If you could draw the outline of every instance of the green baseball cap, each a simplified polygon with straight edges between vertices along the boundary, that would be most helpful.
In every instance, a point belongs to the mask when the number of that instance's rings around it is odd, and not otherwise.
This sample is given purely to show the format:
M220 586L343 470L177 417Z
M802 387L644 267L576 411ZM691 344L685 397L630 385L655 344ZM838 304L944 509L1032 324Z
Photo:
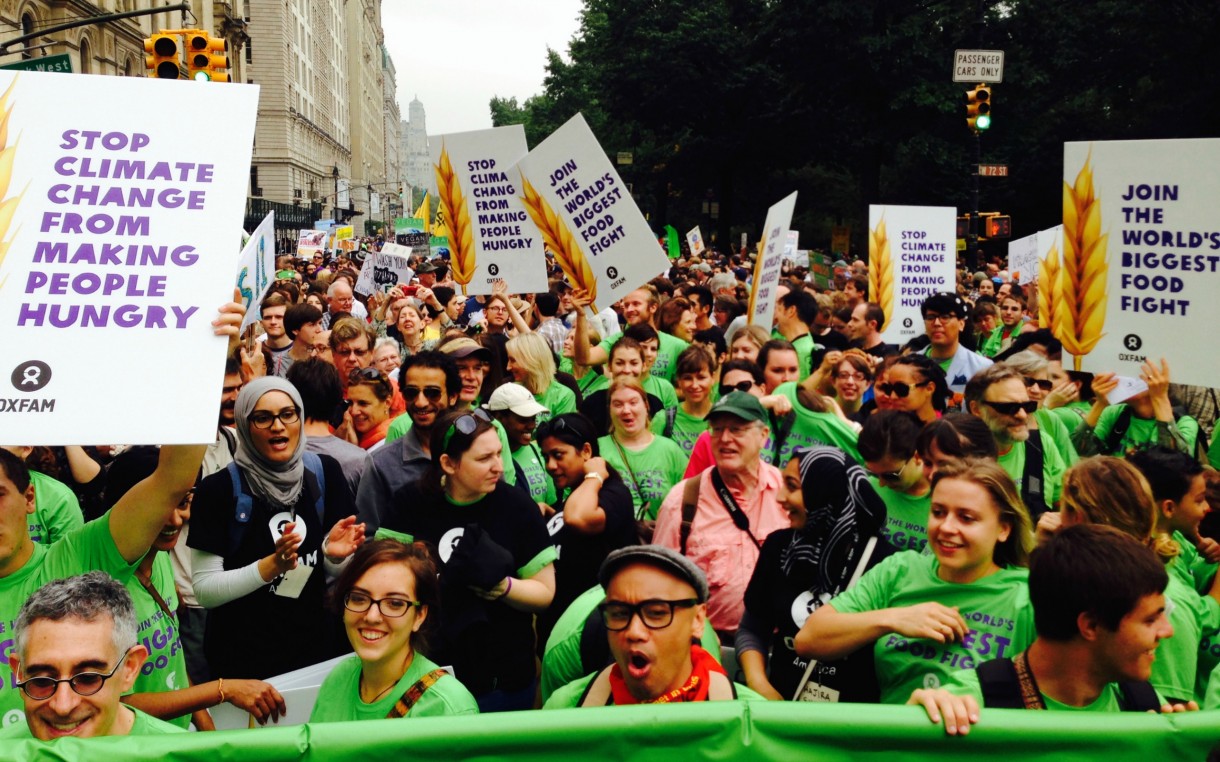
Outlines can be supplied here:
M746 392L735 390L721 398L714 404L707 416L708 421L715 415L724 414L732 415L748 422L758 422L766 424L769 420L768 414L756 397Z

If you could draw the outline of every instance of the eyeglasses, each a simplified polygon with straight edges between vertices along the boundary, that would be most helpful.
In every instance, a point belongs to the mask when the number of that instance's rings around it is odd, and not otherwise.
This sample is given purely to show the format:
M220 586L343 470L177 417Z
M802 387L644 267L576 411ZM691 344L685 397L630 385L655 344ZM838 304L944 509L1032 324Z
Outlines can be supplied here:
M381 599L375 599L364 593L350 590L344 597L344 608L357 614L366 612L375 604L383 617L398 618L403 616L412 608L420 608L423 604L418 601L389 597Z
M490 416L481 408L476 408L471 412L463 415L456 419L450 426L443 439L442 446L443 450L447 449L455 432L461 433L465 436L469 436L477 430L479 421L488 424L492 423Z
M722 425L709 425L708 431L711 438L720 438L726 433L730 434L735 438L741 438L757 425L754 423L746 423L744 424Z
M925 385L930 382L912 385L901 382L893 383L879 383L875 385L876 391L888 396L893 396L903 399L907 398L913 388Z
M1024 376L1023 380L1026 387L1029 388L1036 386L1043 391L1050 392L1053 388L1053 382L1046 379L1036 379L1028 376Z
M436 403L440 401L444 392L443 388L436 386L419 387L411 385L406 385L401 390L406 401L413 401L422 393L428 402Z
M344 356L348 356L363 357L369 353L369 348L361 349L346 347L333 349L333 355Z
M612 631L621 631L628 628L633 618L638 614L646 628L654 630L667 628L672 622L675 608L690 608L698 604L698 599L667 600L651 599L635 604L612 601L602 602L598 607L607 630Z
M1023 411L1027 414L1033 414L1038 408L1038 404L1036 401L1018 402L1000 402L985 400L979 400L1001 414L1011 416L1016 415L1018 411Z
M721 397L726 396L733 391L739 391L749 393L756 383L754 380L746 380L730 385L722 384L719 388L719 394Z
M299 411L294 407L282 410L278 415L267 411L256 411L250 414L247 419L252 426L259 429L268 429L272 427L277 419L286 425L296 423L299 419Z
M863 373L841 372L835 375L835 379L842 381L849 381L864 382L867 378Z
M31 699L40 701L50 699L56 692L60 683L68 683L71 689L80 696L92 696L100 691L107 680L113 677L132 649L128 648L109 673L87 672L79 673L68 678L59 679L45 676L33 677L15 684Z
M870 470L869 474L882 481L891 482L896 482L900 481L902 472L905 470L910 461L908 458L897 470L886 472L874 472Z
M924 315L923 320L924 318L925 323L932 324L939 322L943 324L947 324L957 316L953 315L941 315L934 313L929 313Z

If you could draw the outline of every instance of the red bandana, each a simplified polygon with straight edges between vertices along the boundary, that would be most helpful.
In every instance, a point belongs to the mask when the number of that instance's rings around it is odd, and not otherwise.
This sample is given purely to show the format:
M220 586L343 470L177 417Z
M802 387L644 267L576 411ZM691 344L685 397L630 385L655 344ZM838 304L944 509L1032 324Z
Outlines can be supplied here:
M698 645L691 646L692 673L685 684L651 701L642 702L634 698L627 688L620 669L617 663L611 668L609 678L614 705L625 705L647 703L666 703L704 701L708 700L711 672L717 672L727 676L725 670L708 652Z

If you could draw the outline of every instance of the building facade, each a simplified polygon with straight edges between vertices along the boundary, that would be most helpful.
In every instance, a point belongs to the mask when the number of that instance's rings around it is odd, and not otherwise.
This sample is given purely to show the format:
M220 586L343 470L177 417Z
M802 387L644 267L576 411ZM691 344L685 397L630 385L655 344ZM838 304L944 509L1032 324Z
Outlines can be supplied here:
M410 103L408 109L408 120L405 124L405 171L407 184L417 189L429 188L432 184L432 176L426 127L426 122L424 106L416 96Z
M380 196L382 209L378 219L392 221L395 217L406 216L401 213L400 190L403 183L400 159L401 140L400 131L401 117L396 97L397 85L396 69L388 52L383 45L382 50L383 84L383 138L386 185L381 189Z
M371 219L371 195L385 189L385 167L383 101L383 37L380 18L381 0L345 0L345 16L350 113L352 210L357 213L357 227L363 230L362 221Z

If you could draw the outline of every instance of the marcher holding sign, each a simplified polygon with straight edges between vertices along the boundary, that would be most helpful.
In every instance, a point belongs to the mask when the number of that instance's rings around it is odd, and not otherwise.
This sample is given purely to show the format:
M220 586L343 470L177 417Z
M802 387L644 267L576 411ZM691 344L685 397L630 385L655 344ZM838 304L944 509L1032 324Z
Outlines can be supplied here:
M444 135L431 140L437 186L444 217L451 231L450 260L454 281L462 287L463 294L491 294L495 280L503 279L511 292L527 293L547 291L547 281L543 240L531 224L521 198L521 179L510 170L528 152L523 125L513 125L493 129Z
M376 292L385 292L397 285L408 285L414 277L414 271L408 264L411 251L408 247L390 243L385 243L380 252L372 253L367 257L354 289L356 293L366 295Z
M667 269L668 260L630 194L581 114L577 114L529 153L517 166L521 178L524 204L528 214L573 287L587 292L592 300L610 304ZM450 218L451 243L455 237L456 223Z
M783 249L788 240L788 232L798 193L794 192L769 208L765 223L763 237L759 243L758 257L756 261L748 311L748 324L759 325L768 331L772 328L779 275L781 270Z
M690 252L694 256L700 256L705 249L699 225L695 227L686 233L686 238Z
M246 313L242 326L243 331L250 325L261 318L261 302L272 282L271 276L275 268L274 212L272 210L263 220L246 243L239 258L237 280L236 284L246 309Z
M928 207L871 205L869 211L869 301L879 304L886 316L881 331L884 341L901 345L923 332L920 306L930 294L954 290L956 279L956 210L951 207Z
M1039 253L1039 233L1008 242L1007 268L1011 276L1018 284L1023 286L1036 280L1040 260Z
M233 231L242 217L258 92L247 85L195 88L153 79L0 72L0 187L0 330L9 364L0 375L13 384L0 426L22 444L197 442L214 441L224 342L210 337L214 304L231 292L234 280ZM225 130L219 131L201 121L184 122L179 115L200 109L225 115ZM143 358L157 365L155 373L131 373L133 358ZM140 400L140 414L134 416L129 405L98 404L100 400Z

